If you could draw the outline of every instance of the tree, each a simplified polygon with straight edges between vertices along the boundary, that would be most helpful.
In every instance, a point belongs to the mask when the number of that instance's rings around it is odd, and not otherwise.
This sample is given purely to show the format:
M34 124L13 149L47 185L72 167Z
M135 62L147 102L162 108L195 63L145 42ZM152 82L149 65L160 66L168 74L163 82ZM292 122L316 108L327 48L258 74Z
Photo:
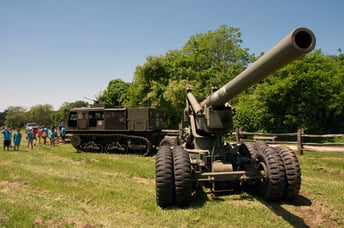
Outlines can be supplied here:
M131 85L128 90L128 102L126 102L127 106L132 107L139 106L154 107L159 107L159 102L161 102L164 88L168 82L169 71L169 67L167 66L167 62L164 56L152 57L154 56L149 56L146 63L141 66L137 66L134 75L134 79Z
M0 112L0 126L4 126L5 122L6 114L8 112L7 108L6 110L3 111L5 112Z
M237 114L234 118L235 127L244 127L244 130L274 132L294 132L300 127L305 128L308 132L321 133L344 132L344 64L343 66L344 56L340 51L338 55L323 55L319 49L296 60L263 81L258 83L240 94L231 101L232 105L237 108ZM179 50L170 50L164 55L147 57L147 61L142 65L137 66L133 82L128 89L126 105L130 107L144 106L161 108L167 112L169 128L175 128L179 120L183 118L183 113L186 87L191 87L195 96L200 100L209 95L211 87L215 86L219 88L235 77L254 60L255 56L248 53L248 49L241 48L240 29L221 25L217 30L191 36L184 46Z
M254 99L255 105L249 111L249 107L242 103L238 106L238 110L247 113L240 115L250 116L250 112L260 113L258 118L260 123L255 130L261 130L269 132L294 132L299 128L305 128L308 132L319 133L338 133L344 131L343 118L344 120L344 96L343 79L344 67L340 60L344 56L327 56L322 54L320 49L295 61L269 77L256 87L250 98ZM257 117L252 116L246 121L257 122ZM252 102L247 104L249 106Z
M26 123L31 122L35 122L42 125L51 126L56 126L58 122L63 121L67 121L69 113L72 108L79 107L88 107L91 105L84 101L76 101L70 103L66 102L62 105L58 111L53 111L53 106L48 104L42 105L42 104L34 106L28 111L22 107L18 106L11 106L6 109L3 113L0 113L1 118L3 118L2 122L2 125L6 124L13 128L20 128L24 127Z
M25 109L23 107L17 106L12 106L8 107L5 113L5 124L9 125L12 129L21 128L25 126L25 125L28 121L28 116Z
M108 104L115 105L122 105L127 99L126 97L130 84L125 82L120 79L113 79L115 80L111 80L108 85L106 90L104 90L102 94L100 94L97 98L97 100L102 101Z
M223 25L214 31L210 31L205 34L197 34L191 37L183 48L182 50L183 56L187 56L189 60L187 62L191 65L193 72L191 79L202 82L201 86L204 94L208 94L212 86L220 87L240 73L254 58L254 56L248 54L248 49L244 49L240 46L242 42L239 28L230 27Z
M192 88L190 87L195 86L197 87L199 83L196 81L189 81L184 79L179 81L175 80L170 80L163 93L163 97L164 97L163 101L160 103L160 107L164 110L169 110L166 112L167 118L167 122L168 126L175 128L176 128L178 123L182 120L183 120L183 111L185 107L186 87Z
M263 107L261 102L257 99L255 94L249 94L243 93L245 94L239 95L237 102L236 106L235 104L236 113L233 119L234 123L234 129L241 128L245 130L250 132L261 131L265 128L264 127L262 123L262 119L264 116L265 108Z
M220 87L237 75L248 65L254 56L248 54L248 49L244 49L240 47L241 42L239 29L225 26L221 26L219 29L202 34L197 34L191 37L181 50L170 50L164 55L155 57L149 56L145 64L136 68L133 82L128 91L128 106L141 106L156 107L164 109L169 115L168 123L170 123L169 127L177 127L179 120L183 118L183 111L185 104L185 91L186 87L190 86L196 96L204 98L210 93L211 87L215 86ZM180 99L177 103L176 99Z
M42 125L50 125L53 123L53 119L51 114L53 110L53 106L49 104L40 104L30 108L30 110L28 113L29 117L31 121L29 122L35 122Z

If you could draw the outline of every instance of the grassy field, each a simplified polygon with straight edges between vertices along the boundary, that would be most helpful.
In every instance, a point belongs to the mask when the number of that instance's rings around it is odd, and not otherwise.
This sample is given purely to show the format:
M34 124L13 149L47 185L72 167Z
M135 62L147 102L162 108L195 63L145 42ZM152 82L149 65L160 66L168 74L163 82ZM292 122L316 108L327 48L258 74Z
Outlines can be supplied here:
M40 145L32 150L28 149L24 144L19 152L0 150L0 226L7 227L185 227L344 227L344 153L333 153L307 152L299 158L302 170L302 184L300 196L292 203L279 203L269 204L256 197L244 192L221 196L214 196L205 190L195 193L192 199L190 207L185 209L173 208L164 210L156 206L155 195L155 157L146 157L85 153L78 153L68 144L53 147L46 145Z

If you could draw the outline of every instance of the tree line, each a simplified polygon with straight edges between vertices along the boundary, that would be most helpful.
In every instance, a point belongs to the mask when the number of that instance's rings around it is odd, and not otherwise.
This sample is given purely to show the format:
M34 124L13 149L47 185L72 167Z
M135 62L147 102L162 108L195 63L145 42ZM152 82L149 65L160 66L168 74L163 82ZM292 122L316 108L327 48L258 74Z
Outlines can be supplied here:
M293 62L264 80L248 89L229 102L236 108L237 113L234 119L234 127L256 132L294 132L299 128L304 128L307 132L318 133L337 133L344 132L344 57L339 48L338 55L323 54L320 48ZM105 91L98 98L107 102L120 103L127 107L145 106L160 108L167 111L169 128L176 128L182 118L185 105L185 91L186 87L192 88L194 94L198 96L201 101L210 93L211 87L215 86L219 88L235 77L259 57L249 53L249 49L242 47L241 33L239 29L223 25L216 30L191 36L182 48L178 50L169 50L166 54L158 56L148 56L145 63L137 66L132 83L126 83L119 79L112 80Z
M96 99L114 105L121 105L125 107L151 107L163 109L167 115L168 128L176 129L183 118L183 112L185 104L186 87L192 88L193 92L201 101L210 94L211 88L215 86L219 88L235 77L260 56L250 53L248 48L242 47L241 33L239 28L222 25L218 29L192 35L181 49L171 50L162 55L156 56L148 56L145 63L136 67L132 83L125 82L119 77L110 81L104 91L97 95ZM256 132L294 132L299 128L304 128L307 132L316 133L339 133L344 132L344 56L339 49L337 55L324 54L320 48L298 59L242 93L229 102L236 108L236 114L234 118L234 127ZM75 103L68 103L50 115L51 119L65 119L70 108L89 104L85 102L82 105L79 101ZM9 121L7 117L11 112L7 112L5 121ZM31 116L36 114L30 110Z
M57 111L53 110L53 106L49 104L39 104L32 107L28 110L20 106L11 106L7 108L4 112L0 112L0 122L1 126L5 125L9 125L13 129L24 128L26 124L32 122L51 127L52 126L57 126L60 121L67 121L70 109L77 107L86 107L90 105L89 103L82 101L76 101L74 102L65 102Z

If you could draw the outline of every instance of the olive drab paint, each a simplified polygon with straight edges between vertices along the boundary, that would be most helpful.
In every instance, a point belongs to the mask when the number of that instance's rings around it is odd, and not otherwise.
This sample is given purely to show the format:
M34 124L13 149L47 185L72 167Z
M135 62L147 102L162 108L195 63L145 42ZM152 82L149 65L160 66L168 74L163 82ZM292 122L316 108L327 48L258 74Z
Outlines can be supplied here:
M213 192L223 192L232 191L238 188L249 187L261 195L265 200L272 201L290 200L299 194L301 182L301 170L296 156L289 148L279 147L272 147L263 142L234 144L230 144L224 141L224 136L232 130L233 123L232 118L236 112L228 102L234 97L248 88L299 57L313 50L316 42L313 32L306 28L301 27L295 29L274 47L232 80L219 89L213 88L209 96L204 101L198 101L189 87L186 91L186 107L184 113L184 118L189 126L180 129L178 138L165 137L161 142L161 146L156 155L156 200L159 207L179 206L184 207L189 205L192 193L200 185L207 187Z

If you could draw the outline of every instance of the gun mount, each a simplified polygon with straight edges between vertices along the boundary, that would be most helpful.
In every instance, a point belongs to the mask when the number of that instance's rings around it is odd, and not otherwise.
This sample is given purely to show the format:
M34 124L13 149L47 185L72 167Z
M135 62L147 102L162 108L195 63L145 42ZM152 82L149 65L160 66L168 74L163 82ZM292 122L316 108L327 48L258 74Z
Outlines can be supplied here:
M247 144L247 143L230 145L224 142L223 135L232 130L232 123L233 109L227 102L238 94L299 57L313 50L315 46L315 37L312 31L306 28L301 27L295 29L280 42L241 73L218 90L213 89L211 94L204 100L199 102L189 89L187 89L186 98L185 118L190 126L180 130L180 134L177 140L165 137L160 143L160 147L156 159L156 194L157 204L162 207L174 205L181 206L186 206L190 203L191 193L200 183L208 187L214 192L230 191L246 182L250 186L254 186L265 200L275 201L292 199L299 193L301 182L301 172L297 158L291 149L280 147L271 147L264 143Z

